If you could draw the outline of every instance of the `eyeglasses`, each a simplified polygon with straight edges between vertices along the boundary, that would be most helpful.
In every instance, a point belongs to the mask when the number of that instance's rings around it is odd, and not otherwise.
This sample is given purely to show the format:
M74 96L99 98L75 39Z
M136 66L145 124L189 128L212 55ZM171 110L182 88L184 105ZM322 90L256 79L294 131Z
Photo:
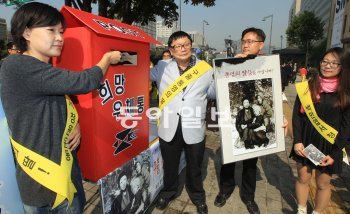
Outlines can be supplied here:
M182 48L186 49L190 47L191 47L191 43L190 42L183 44L178 44L170 47L172 48L177 51L177 50L181 50Z
M337 68L342 64L335 62L331 62L323 60L319 63L323 66L327 66L329 64L331 68Z
M20 50L15 48L11 48L10 50L18 52L20 52Z
M247 39L249 40L241 40L241 44L243 45L248 44L249 46L253 44L254 43L258 42L262 42L264 41L259 41L253 40Z

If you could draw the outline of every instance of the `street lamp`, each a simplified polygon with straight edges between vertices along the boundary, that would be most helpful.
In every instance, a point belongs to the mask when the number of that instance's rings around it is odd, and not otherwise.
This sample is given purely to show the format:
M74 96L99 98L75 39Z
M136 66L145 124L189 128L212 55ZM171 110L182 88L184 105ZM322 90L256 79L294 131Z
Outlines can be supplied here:
M181 8L181 1L183 0L180 0L179 5L179 29L181 32L181 20L182 22L181 17L181 11L182 13Z
M262 19L262 21L264 21L268 18L271 18L270 35L269 46L269 54L271 54L271 45L272 31L273 18L273 14L272 14L268 16L267 16Z
M203 20L203 34L202 45L204 49L204 36L205 38L204 30L204 26L205 24L208 25L210 24L205 20Z
M282 44L283 36L282 35L280 36L281 40L281 48L279 49L282 49Z

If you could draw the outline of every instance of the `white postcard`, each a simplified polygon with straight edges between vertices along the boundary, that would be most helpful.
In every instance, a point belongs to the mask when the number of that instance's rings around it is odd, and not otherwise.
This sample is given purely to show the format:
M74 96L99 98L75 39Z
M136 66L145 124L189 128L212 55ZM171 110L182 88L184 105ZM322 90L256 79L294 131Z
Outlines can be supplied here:
M318 165L321 163L325 156L325 155L312 144L309 144L304 150L303 149L304 153L309 160L317 166Z

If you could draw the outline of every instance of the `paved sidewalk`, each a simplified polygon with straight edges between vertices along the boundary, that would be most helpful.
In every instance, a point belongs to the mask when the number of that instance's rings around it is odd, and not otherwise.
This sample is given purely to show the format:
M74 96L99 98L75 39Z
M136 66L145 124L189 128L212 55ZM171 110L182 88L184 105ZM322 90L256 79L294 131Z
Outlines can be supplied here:
M260 209L261 213L271 214L288 213L295 213L296 207L296 202L294 190L294 185L296 177L296 166L294 161L288 158L292 143L291 115L296 94L294 85L290 84L286 88L285 92L288 102L284 102L283 107L284 113L289 122L289 132L285 139L286 149L282 152L266 156L260 157L258 162L257 187L255 197L257 203ZM206 147L203 165L203 171L204 187L206 191L207 202L209 213L221 213L244 214L249 213L239 196L239 185L235 190L224 207L218 208L213 204L218 191L218 180L221 161L221 153L219 132L215 132L207 131ZM331 205L326 213L350 213L350 196L349 192L350 182L350 167L344 165L344 171L340 176L336 176L332 181L334 188ZM165 210L161 211L151 206L148 213L158 214L196 213L196 208L190 200L184 187L180 196L173 200ZM86 195L88 202L85 208L85 213L102 213L98 187L86 181L84 185ZM237 183L240 184L242 179L241 175L242 167L242 162L238 162L236 166L236 175ZM312 199L310 201L308 210L312 210ZM180 178L185 179L182 173Z

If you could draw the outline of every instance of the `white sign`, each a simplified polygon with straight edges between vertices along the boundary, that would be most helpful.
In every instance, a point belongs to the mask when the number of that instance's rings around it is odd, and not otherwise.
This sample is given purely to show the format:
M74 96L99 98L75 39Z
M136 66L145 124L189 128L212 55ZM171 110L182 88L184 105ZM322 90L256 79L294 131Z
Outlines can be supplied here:
M261 56L254 59L240 58L216 59L214 61L216 88L218 108L219 124L221 137L223 162L224 164L278 152L285 150L283 123L282 100L282 96L280 66L278 54L270 56Z
M334 17L332 34L331 41L331 47L343 47L343 45L341 41L342 35L343 26L344 14L345 0L337 0L336 3Z

